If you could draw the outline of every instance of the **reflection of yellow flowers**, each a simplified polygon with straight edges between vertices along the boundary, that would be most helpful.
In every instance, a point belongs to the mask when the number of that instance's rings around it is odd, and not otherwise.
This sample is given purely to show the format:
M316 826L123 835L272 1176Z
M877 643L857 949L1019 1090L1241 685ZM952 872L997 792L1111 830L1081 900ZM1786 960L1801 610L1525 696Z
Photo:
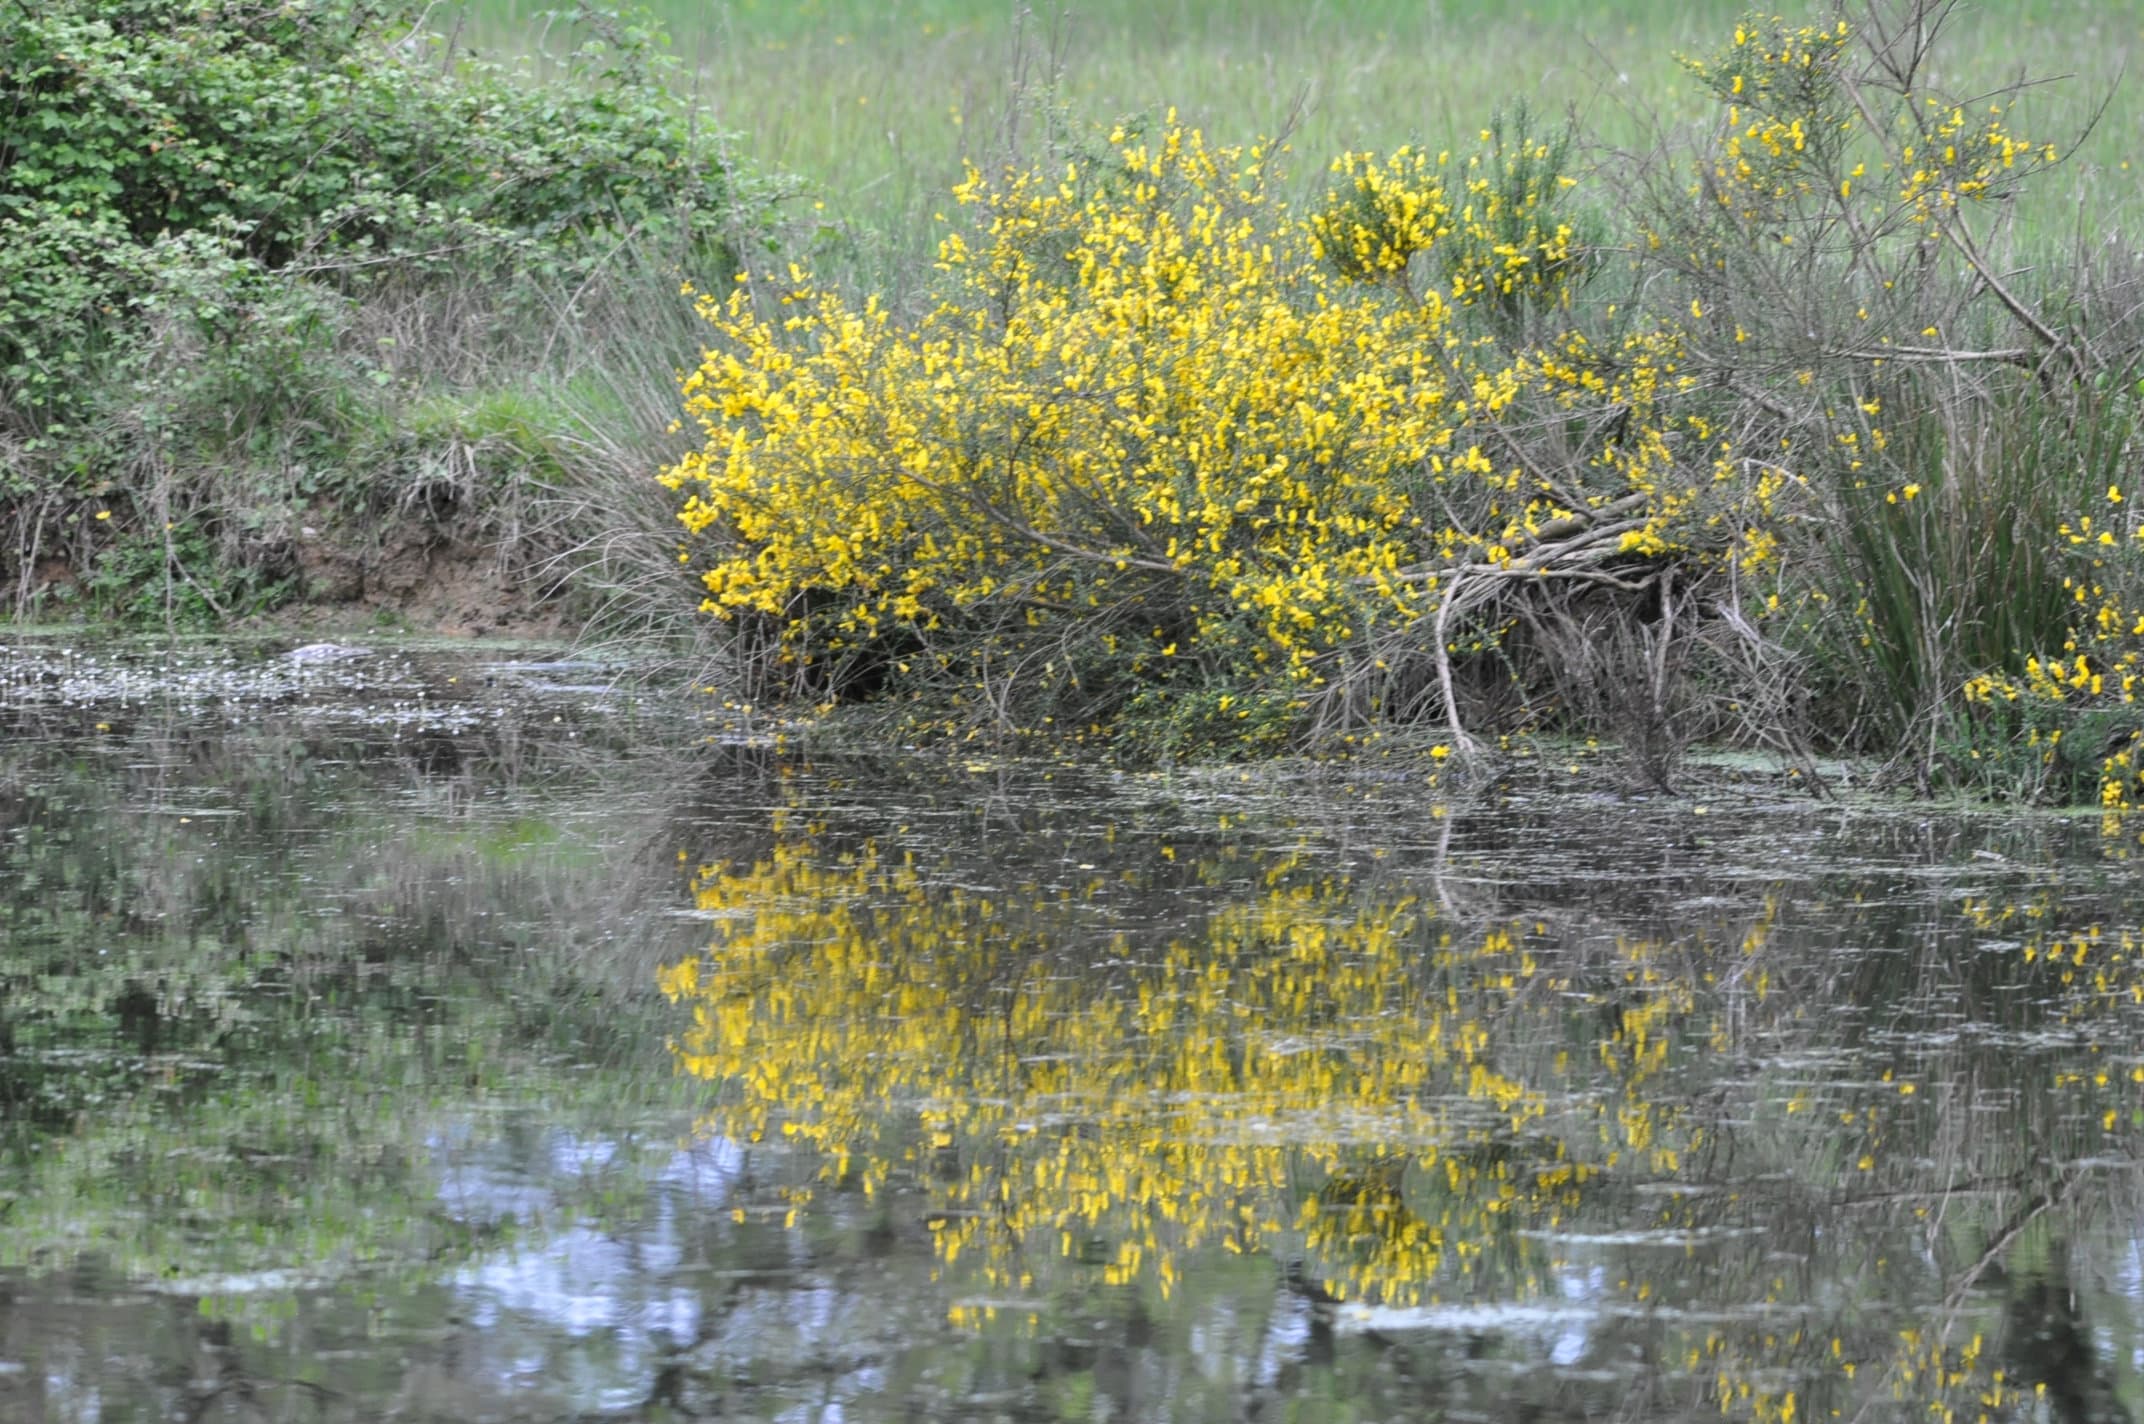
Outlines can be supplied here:
M929 1192L941 1269L977 1276L977 1289L1027 1289L1045 1259L1076 1268L1102 1239L1109 1278L1172 1290L1186 1252L1207 1248L1304 1254L1323 1289L1340 1298L1406 1302L1494 1260L1530 1290L1548 1264L1512 1233L1569 1215L1605 1161L1672 1163L1688 1145L1677 1115L1631 1097L1600 1102L1601 1147L1543 1134L1547 1103L1528 1077L1560 1071L1550 1062L1506 1062L1488 1026L1518 1002L1557 1003L1526 992L1542 973L1514 925L1433 951L1432 916L1414 900L1368 897L1284 862L1267 872L1264 892L1151 953L1071 944L1050 927L1077 921L1091 885L1027 913L1001 901L932 885L914 865L868 848L827 856L808 840L785 839L758 865L702 871L698 900L725 928L706 954L663 967L658 984L694 1014L675 1051L684 1070L724 1087L705 1129L742 1141L786 1140L817 1155L824 1178L874 1196L894 1186ZM1635 1088L1666 1062L1665 1017L1688 998L1662 994L1626 1014L1602 1062ZM1064 964L1118 962L1104 987Z
M1588 1264L1613 1263L1583 1304L1615 1312L1688 1294L1687 1251L1650 1249L1753 1220L1732 1184L1753 1174L1847 1194L1830 1267L1939 1200L1964 1168L1928 1153L1921 1131L1948 1133L1951 1113L1989 1111L1943 1047L1849 1075L1807 1069L1838 1044L1806 1004L1837 975L1827 955L1778 942L1801 918L1775 897L1753 918L1659 941L1630 934L1602 944L1596 920L1561 944L1544 918L1459 920L1390 879L1351 885L1300 859L1122 859L1180 914L1183 887L1228 884L1230 900L1153 937L1124 936L1119 872L1099 867L1044 896L956 888L962 874L786 821L759 860L700 869L696 900L716 928L707 950L661 968L657 983L690 1016L673 1042L677 1063L709 1085L703 1132L783 1146L810 1175L787 1172L764 1219L797 1225L825 1192L842 1218L860 1201L927 1223L932 1268L960 1328L1030 1325L1094 1284L1170 1298L1228 1254L1267 1256L1296 1291L1337 1311L1471 1301L1554 1304ZM1725 1289L1766 1293L1757 1315L1664 1312L1658 1355L1717 1385L1728 1418L1823 1418L1858 1392L1948 1403L2004 1397L1972 1340L1810 1301L1807 1342L1838 1341L1821 1367L1777 1333L1780 1282L1756 1239ZM2025 906L1963 901L1961 928L2018 941L2052 1012L2075 1024L2144 1002L2144 938L2127 926L2057 926L2054 898ZM2144 1068L2090 1060L2052 1084L2087 1095L2068 1119L2074 1156L2117 1127ZM2031 1134L1995 1130L1972 1137L1973 1176L2009 1181ZM1752 1044L1780 1054L1781 1069L1715 1078L1717 1061L1746 1065ZM1725 1102L1693 1095L1724 1080Z

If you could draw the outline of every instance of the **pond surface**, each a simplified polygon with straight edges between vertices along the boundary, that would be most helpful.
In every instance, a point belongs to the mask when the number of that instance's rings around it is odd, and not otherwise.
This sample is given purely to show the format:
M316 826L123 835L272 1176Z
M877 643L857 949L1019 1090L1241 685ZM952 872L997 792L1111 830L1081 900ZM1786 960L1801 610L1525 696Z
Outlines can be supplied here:
M610 670L525 651L398 651L313 663L232 645L94 650L26 637L0 649L0 1420L991 1420L2136 1419L2144 1396L2144 904L2135 825L1816 804L1761 776L1686 799L1574 795L1545 767L1485 790L1447 791L1418 769L1138 776L989 760L815 755L703 720L708 698L634 696Z

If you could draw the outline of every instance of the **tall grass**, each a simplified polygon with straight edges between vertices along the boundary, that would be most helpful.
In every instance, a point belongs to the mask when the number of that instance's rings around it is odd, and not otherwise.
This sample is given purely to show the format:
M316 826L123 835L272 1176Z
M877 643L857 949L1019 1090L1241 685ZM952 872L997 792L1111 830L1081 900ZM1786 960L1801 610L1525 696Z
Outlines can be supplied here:
M504 576L540 600L555 601L588 642L632 642L644 652L666 647L698 665L712 656L713 628L694 612L694 581L679 565L674 502L649 474L687 448L677 430L676 382L703 345L703 329L679 291L683 279L708 280L690 254L646 243L627 243L594 279L541 292L540 316L523 315L508 339L456 360L453 343L413 313L399 322L371 313L386 329L412 328L407 335L389 338L408 365L395 399L379 408L367 436L354 441L350 461L360 470L396 467L406 472L395 513L406 519L442 515L456 538L489 546Z
M1415 144L1462 149L1498 110L1522 101L1537 114L1576 113L1582 131L1612 148L1636 145L1657 126L1709 122L1711 107L1674 55L1707 47L1750 6L1731 0L1539 0L1521 7L1477 0L1300 3L1296 0L1084 0L1027 6L1009 0L652 0L689 81L756 164L801 175L816 188L822 262L853 268L871 285L894 286L935 241L934 218L965 157L986 158L1008 145L1008 127L1031 122L1038 89L1077 127L1174 108L1219 141L1250 141L1293 124L1296 183L1306 190L1322 181L1325 162L1341 152ZM2024 116L2035 133L2079 132L2112 92L2112 101L2069 169L2075 202L2041 209L2054 237L2082 207L2093 226L2144 227L2144 169L2131 178L2130 138L2144 126L2144 105L2115 83L2144 40L2141 0L1995 0L1957 15L1940 57L1947 72L1993 84L2022 75L2071 77L2032 93ZM470 37L493 48L541 50L549 0L466 0ZM1818 17L1827 5L1773 6L1791 20Z
M1905 748L1923 782L1933 776L1928 761L1956 718L1967 678L1984 672L2023 676L2028 658L2062 651L2079 614L2074 584L2092 573L2069 539L2078 510L2106 509L2105 491L2125 482L2135 421L2122 402L2085 393L2049 392L2022 374L1995 385L1924 379L1899 393L1915 413L1894 425L1887 457L1861 478L1833 478L1835 536L1826 545L1835 565L1831 588L1859 591L1855 606L1837 606L1828 644L1851 654L1844 680L1854 704L1833 713L1852 739L1874 747Z

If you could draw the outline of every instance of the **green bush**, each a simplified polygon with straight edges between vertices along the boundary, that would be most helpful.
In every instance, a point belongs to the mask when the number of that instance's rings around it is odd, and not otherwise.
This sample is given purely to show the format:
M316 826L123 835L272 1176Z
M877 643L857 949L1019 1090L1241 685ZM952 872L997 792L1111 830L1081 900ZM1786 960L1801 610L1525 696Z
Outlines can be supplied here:
M222 589L228 607L255 606L286 588L295 529L354 516L370 528L408 511L409 462L398 457L409 409L478 388L517 389L664 330L659 298L685 278L725 279L741 246L766 241L772 193L726 161L727 139L681 96L659 33L636 16L591 0L554 19L541 73L495 63L424 27L431 9L400 0L51 0L0 6L0 585L22 600L53 561L74 570L100 611L138 617L140 600L120 596L131 540L158 551L160 617L172 614L171 586Z
M0 9L0 373L15 423L79 415L84 376L99 360L128 353L162 273L175 267L191 278L187 318L219 334L260 303L259 274L312 282L344 297L413 272L588 268L628 233L714 250L735 239L739 206L721 141L664 82L656 34L613 13L584 8L562 74L538 86L495 64L451 52L395 0L304 0L267 8L242 0L61 0ZM230 302L197 281L219 259Z

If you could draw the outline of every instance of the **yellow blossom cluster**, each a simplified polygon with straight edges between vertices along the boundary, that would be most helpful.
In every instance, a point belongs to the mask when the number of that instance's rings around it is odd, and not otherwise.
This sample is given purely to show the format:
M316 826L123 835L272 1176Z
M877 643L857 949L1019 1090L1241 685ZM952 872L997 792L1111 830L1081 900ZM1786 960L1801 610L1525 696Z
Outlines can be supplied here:
M1464 307L1483 305L1503 313L1568 303L1587 256L1572 222L1559 213L1559 203L1576 181L1564 173L1562 146L1528 132L1523 113L1507 138L1502 121L1479 135L1485 149L1456 164L1449 149L1432 156L1409 145L1387 154L1347 153L1330 165L1337 183L1307 220L1312 252L1353 280L1394 282L1409 297L1417 290L1409 269L1428 253L1442 289L1422 295Z
M1329 191L1324 210L1309 215L1312 251L1351 278L1376 279L1404 273L1412 260L1452 234L1454 213L1444 190L1442 170L1449 162L1448 151L1432 158L1408 145L1381 158L1371 153L1347 153L1333 161L1331 171L1343 184Z
M1117 130L1101 160L962 183L958 223L939 247L943 300L916 321L821 288L800 268L698 300L716 338L682 388L705 442L662 476L681 493L713 614L768 622L792 665L880 650L899 669L958 676L990 664L1077 683L1104 675L1153 681L1185 664L1282 688L1316 688L1372 641L1423 626L1456 572L1551 578L1564 571L1539 531L1579 532L1611 520L1613 538L1585 545L1585 560L1729 546L1743 531L1706 528L1695 516L1713 477L1675 478L1666 405L1685 388L1674 332L1648 328L1611 342L1566 332L1533 349L1507 349L1469 323L1469 306L1508 299L1550 304L1576 268L1571 226L1549 218L1563 185L1546 146L1526 138L1461 165L1413 151L1343 157L1327 203L1298 215L1267 193L1264 149L1216 148L1173 118L1154 133ZM1551 478L1527 460L1517 437L1546 412L1599 433Z
M1734 29L1732 46L1712 58L1681 57L1681 64L1725 106L1724 131L1710 164L1710 187L1715 200L1747 224L1775 224L1828 181L1834 158L1854 124L1852 109L1839 90L1837 71L1851 49L1851 29L1843 20L1828 26L1789 26L1779 19L1750 17Z
M1724 105L1724 130L1704 176L1714 202L1774 240L1792 243L1799 225L1822 231L1824 218L1862 205L1855 238L1903 219L1927 229L1964 206L2012 195L2023 180L2059 157L2053 145L2020 137L2007 126L2011 103L1979 101L1970 105L1920 93L1877 111L1845 79L1857 35L1844 19L1823 25L1790 25L1777 16L1751 16L1734 30L1732 45L1710 58L1683 57L1680 63Z
M1897 198L1918 223L1927 224L1964 202L1984 202L2010 191L2018 180L2058 159L2054 145L2020 138L2006 127L2007 104L1990 104L1985 115L1970 115L1963 106L1953 106L1937 115L1925 115L1919 132L1903 145Z

